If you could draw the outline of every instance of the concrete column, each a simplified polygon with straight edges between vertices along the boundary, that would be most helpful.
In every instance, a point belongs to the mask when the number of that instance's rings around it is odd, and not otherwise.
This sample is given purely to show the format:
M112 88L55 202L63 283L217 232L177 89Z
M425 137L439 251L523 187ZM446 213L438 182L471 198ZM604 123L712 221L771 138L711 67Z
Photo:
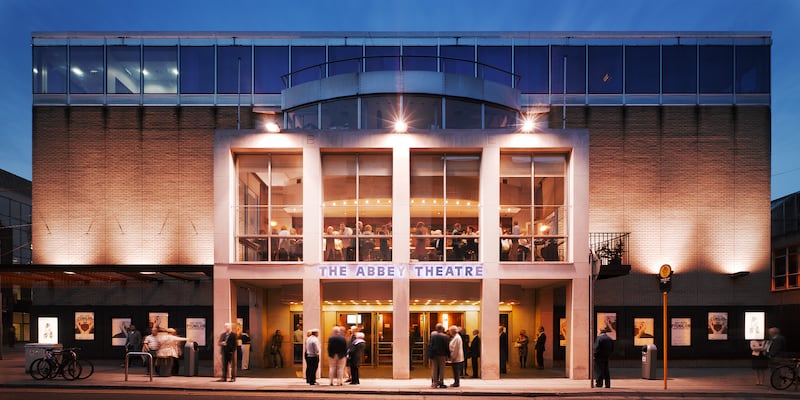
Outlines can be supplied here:
M214 300L213 304L213 322L206 325L211 327L212 330L211 335L214 348L213 352L214 356L214 376L222 377L222 358L220 349L218 343L218 337L225 329L224 324L228 322L232 322L236 320L236 288L232 281L227 277L227 266L216 266L215 269L213 291Z
M265 296L265 290L258 288L248 288L249 298L248 302L249 306L249 324L251 343L251 348L250 367L264 367L263 362L264 346L265 342L264 338L267 337L266 323L267 323Z
M484 277L482 282L481 305L481 342L482 346L481 353L481 375L483 379L500 379L499 356L499 337L498 328L500 323L499 312L500 282L498 278L494 277Z
M539 332L539 327L544 327L547 339L545 346L544 359L546 369L552 367L554 349L558 342L559 327L556 327L554 321L554 292L553 288L544 288L537 291L536 300L538 312L537 322L531 335L531 341L534 345Z
M320 329L320 339L321 347L324 346L322 337L321 286L317 266L308 266L304 268L303 287L303 316L304 330L307 331L311 329ZM321 354L319 368L317 374L319 378L325 359ZM305 360L303 360L303 371L305 371Z
M392 361L393 359L392 375L393 379L410 379L410 347L409 336L410 318L409 314L410 306L410 287L408 275L404 277L393 280L393 314L392 318L393 322L393 343L392 348L393 352Z
M584 278L576 278L567 286L566 297L566 309L568 329L567 335L566 364L567 372L569 379L588 379L590 356L589 357L591 334L590 336L588 297L590 280L588 276Z
M412 223L410 219L410 148L411 138L406 134L395 134L393 145L393 193L392 210L393 220L392 229L393 239L392 256L393 264L401 268L405 268L406 274L402 277L396 278L393 282L393 354L393 362L392 373L393 379L410 379L409 353L411 349L409 345L410 309L410 280L409 276L410 246L410 227Z

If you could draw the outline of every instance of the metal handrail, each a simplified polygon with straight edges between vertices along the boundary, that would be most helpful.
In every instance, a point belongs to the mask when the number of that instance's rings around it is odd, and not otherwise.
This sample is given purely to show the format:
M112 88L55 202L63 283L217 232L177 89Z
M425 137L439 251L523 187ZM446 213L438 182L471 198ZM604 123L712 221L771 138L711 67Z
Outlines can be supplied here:
M127 352L125 358L125 381L128 381L129 364L129 360L131 355L138 356L146 356L148 359L149 367L148 372L149 370L149 378L151 383L153 380L153 360L151 352Z

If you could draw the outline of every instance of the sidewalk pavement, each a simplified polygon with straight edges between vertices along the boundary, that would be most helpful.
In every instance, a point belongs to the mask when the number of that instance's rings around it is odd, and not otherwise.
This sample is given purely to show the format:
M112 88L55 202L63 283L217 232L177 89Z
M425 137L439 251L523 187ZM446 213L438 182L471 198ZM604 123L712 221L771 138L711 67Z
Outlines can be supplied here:
M367 395L447 395L512 397L516 396L533 397L537 396L556 397L651 397L768 398L800 398L800 391L796 386L784 391L773 390L770 386L755 386L753 370L746 368L670 368L666 391L662 371L658 369L655 380L641 379L641 368L612 368L612 388L591 388L591 381L549 377L535 378L505 378L497 380L463 379L459 388L431 389L429 379L398 380L369 378L369 368L365 368L360 385L330 386L327 378L318 379L318 386L309 387L302 378L294 377L268 378L257 369L245 371L233 382L218 382L211 374L210 366L200 369L200 376L153 377L152 383L141 366L130 366L128 381L119 361L109 360L95 361L95 372L89 379L68 381L60 377L52 380L37 381L24 371L24 351L21 347L13 349L3 348L3 358L0 362L0 387L26 388L84 388L136 390L141 389L229 391L287 393L296 393L313 391ZM445 384L453 383L448 369Z

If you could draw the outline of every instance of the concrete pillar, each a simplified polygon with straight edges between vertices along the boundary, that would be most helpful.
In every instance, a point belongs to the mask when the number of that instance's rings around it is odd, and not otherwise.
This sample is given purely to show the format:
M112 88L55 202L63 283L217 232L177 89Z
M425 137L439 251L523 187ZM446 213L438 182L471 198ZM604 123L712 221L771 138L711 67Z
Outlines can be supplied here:
M206 325L211 327L212 330L211 335L214 348L213 352L214 356L214 376L222 377L222 358L221 351L218 344L219 335L225 330L224 324L228 322L234 322L236 319L236 286L227 276L227 266L216 266L215 269L213 291L214 300L213 304L213 322Z
M263 358L265 342L264 338L267 337L267 317L266 312L267 310L265 301L266 294L264 289L256 288L248 288L249 320L249 326L251 342L250 361L250 367L264 367Z
M320 341L321 347L324 347L322 331L321 292L321 284L316 266L308 266L304 268L303 287L303 316L304 330L316 329L320 329ZM317 374L319 378L326 357L321 356L326 353L324 349L321 353L319 367ZM305 360L303 360L303 371L305 371Z
M410 347L409 336L410 318L409 314L410 306L410 282L407 275L405 277L393 279L393 340L392 348L393 352L392 375L393 379L410 379Z
M588 297L590 280L588 276L584 278L574 278L567 287L566 294L566 315L568 327L567 338L566 361L567 374L570 379L588 379L590 356L589 357L591 334L590 336Z
M500 323L499 312L500 282L498 278L494 277L484 277L482 282L481 301L481 343L482 347L481 352L481 377L484 379L500 379L499 356L499 337L498 328Z
M539 331L539 327L544 327L547 339L545 346L544 359L546 369L552 367L554 349L558 342L559 327L554 324L554 292L553 288L544 288L537 291L536 300L538 312L537 322L531 335L531 344L535 344Z

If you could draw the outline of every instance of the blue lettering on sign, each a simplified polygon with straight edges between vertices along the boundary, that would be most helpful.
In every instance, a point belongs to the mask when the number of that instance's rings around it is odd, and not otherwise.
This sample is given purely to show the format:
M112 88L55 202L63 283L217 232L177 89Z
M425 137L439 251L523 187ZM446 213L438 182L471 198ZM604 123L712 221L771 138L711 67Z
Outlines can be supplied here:
M462 278L483 278L483 265L433 264L414 265L407 267L403 265L374 265L365 264L361 265L328 265L317 267L321 278L329 279L376 278L386 278L405 277L407 272L413 271L414 278L441 278L446 279L451 278L455 279Z

